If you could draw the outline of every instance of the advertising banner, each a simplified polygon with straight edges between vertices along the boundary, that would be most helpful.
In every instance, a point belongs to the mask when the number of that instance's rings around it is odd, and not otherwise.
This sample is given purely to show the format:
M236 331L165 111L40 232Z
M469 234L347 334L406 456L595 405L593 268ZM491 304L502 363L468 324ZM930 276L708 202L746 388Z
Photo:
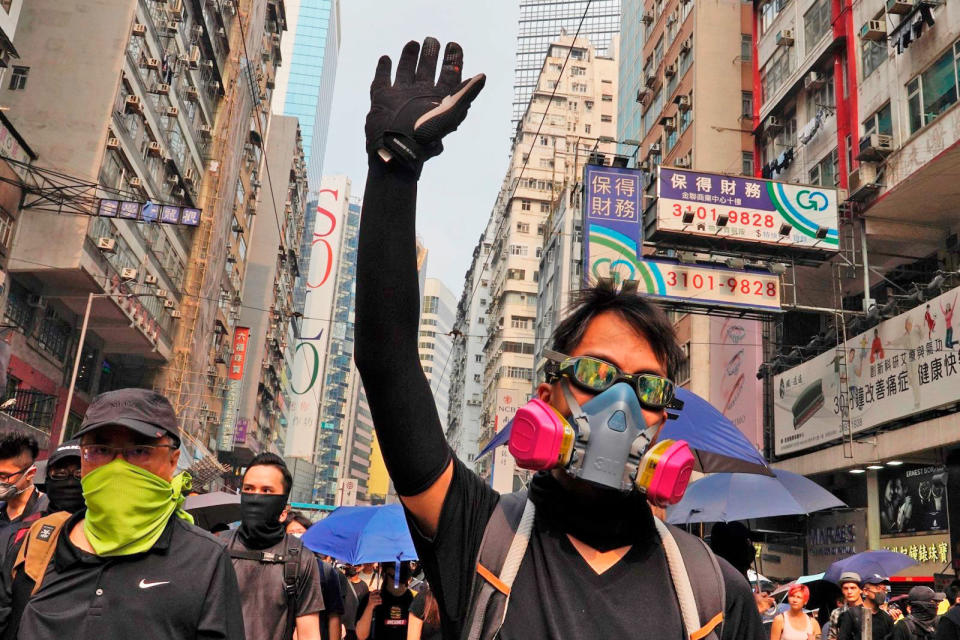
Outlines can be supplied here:
M250 330L245 327L238 327L235 329L230 369L227 376L232 380L241 380L243 375L243 370L246 356Z
M887 467L877 472L880 515L880 537L948 532L946 470L945 466L902 465L893 467Z
M865 509L855 509L853 510L816 513L809 516L807 532L808 572L812 574L826 571L833 562L866 550L868 545L867 526L867 514Z
M833 441L840 437L840 402L846 402L853 433L957 401L960 397L957 350L960 345L954 338L954 311L960 292L957 288L882 323L870 330L849 339L843 347L841 356L833 349L774 377L774 426L776 455L785 455ZM839 389L840 365L846 365L847 389Z
M494 449L490 478L492 488L501 493L509 493L513 491L513 479L515 468L515 462L506 445ZM496 390L497 400L495 419L495 430L498 434L513 418L519 408L527 402L527 394L509 389L500 389Z
M227 388L222 407L221 418L218 441L218 449L222 451L232 451L235 443L238 405L242 381L247 346L250 330L246 327L236 327L234 333L232 354L228 374ZM246 440L246 430L244 430L243 444Z
M762 404L756 400L762 396L762 383L755 375L763 360L761 328L761 321L737 318L710 317L710 402L741 431L758 450L763 450Z
M655 227L655 231L723 238L748 243L767 243L782 246L832 251L838 251L838 198L836 189L817 186L796 185L754 178L705 173L690 170L659 167ZM693 212L693 222L683 222L684 212ZM727 223L720 225L716 223L724 217Z

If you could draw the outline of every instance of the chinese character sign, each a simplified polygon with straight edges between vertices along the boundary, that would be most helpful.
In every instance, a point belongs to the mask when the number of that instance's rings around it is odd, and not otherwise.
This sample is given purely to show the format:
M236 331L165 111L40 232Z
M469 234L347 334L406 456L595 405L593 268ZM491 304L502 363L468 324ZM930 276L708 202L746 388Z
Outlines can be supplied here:
M841 349L832 349L773 378L775 453L782 456L841 438L840 408L846 406L853 433L955 402L960 398L959 343L955 338L955 307L960 298L960 288L956 288L849 339ZM845 377L846 383L841 389L840 378Z
M638 236L642 212L642 195L641 174L639 170L588 165L585 168L585 200L584 205L588 222L597 220L632 237Z
M243 327L236 327L233 342L233 349L229 369L228 377L233 380L238 380L242 379L248 341L250 332L249 328Z
M768 243L799 248L833 251L838 250L838 202L836 189L817 186L798 185L740 176L731 176L660 167L657 186L656 231L674 234L689 234L722 238L749 243Z

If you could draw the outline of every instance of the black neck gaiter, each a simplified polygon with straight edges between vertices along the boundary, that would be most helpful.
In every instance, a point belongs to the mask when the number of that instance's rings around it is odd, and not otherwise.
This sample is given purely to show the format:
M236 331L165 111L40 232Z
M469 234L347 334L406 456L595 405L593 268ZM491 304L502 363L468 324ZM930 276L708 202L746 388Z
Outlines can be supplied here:
M279 519L287 502L288 495L241 493L241 525L238 530L238 534L241 541L247 548L257 550L264 549L274 545L281 541L285 535L285 525Z
M528 496L536 507L538 516L549 528L553 528L603 552L651 539L657 536L651 510L644 496L636 491L628 493L592 485L584 486L582 491L570 491L548 472L541 472L536 474L530 484Z
M83 509L85 505L81 480L72 477L64 479L47 479L45 488L49 501L49 511L52 513L60 511L66 511L70 513L75 513Z

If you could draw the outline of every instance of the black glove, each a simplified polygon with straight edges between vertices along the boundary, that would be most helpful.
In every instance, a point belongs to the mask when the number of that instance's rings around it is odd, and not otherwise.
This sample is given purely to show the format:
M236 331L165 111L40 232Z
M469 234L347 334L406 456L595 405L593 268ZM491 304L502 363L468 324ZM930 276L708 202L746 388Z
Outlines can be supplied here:
M391 86L391 60L387 55L380 58L371 88L371 109L367 116L365 128L368 152L374 161L377 156L385 162L398 161L413 171L419 177L423 163L443 150L441 139L447 134L455 130L464 119L471 103L485 85L485 76L481 74L462 82L461 77L463 53L459 44L452 42L447 45L438 82L434 83L440 43L430 36L424 40L422 50L418 42L410 41L405 45L398 64L395 81Z

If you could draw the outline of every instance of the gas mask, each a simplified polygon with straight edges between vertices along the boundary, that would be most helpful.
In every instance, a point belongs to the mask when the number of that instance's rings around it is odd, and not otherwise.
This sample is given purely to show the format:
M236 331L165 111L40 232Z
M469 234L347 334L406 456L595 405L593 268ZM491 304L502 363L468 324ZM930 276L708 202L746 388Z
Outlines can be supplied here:
M572 414L572 420L568 421L550 405L536 398L518 410L512 422L509 449L521 468L536 470L562 468L575 477L606 487L628 492L635 488L646 495L648 501L658 507L678 503L685 492L694 464L692 452L685 441L665 440L652 444L659 425L647 426L636 392L628 383L619 382L594 397L581 408L564 380L560 386Z

